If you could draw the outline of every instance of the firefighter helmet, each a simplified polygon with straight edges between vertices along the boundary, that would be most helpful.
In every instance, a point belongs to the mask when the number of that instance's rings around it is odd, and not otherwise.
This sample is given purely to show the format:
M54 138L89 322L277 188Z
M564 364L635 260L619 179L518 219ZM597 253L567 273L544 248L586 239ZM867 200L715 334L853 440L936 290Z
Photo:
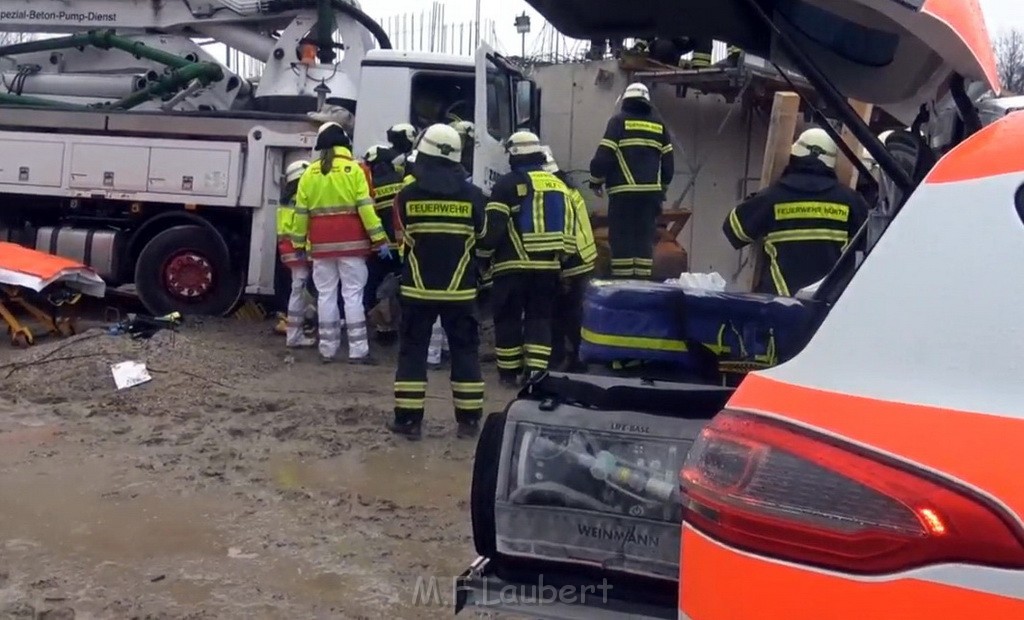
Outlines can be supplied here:
M343 127L339 123L331 121L333 122L328 122L321 124L317 132L318 137L324 133L324 132L330 128L335 127L343 130Z
M285 174L286 182L291 183L300 179L305 171L310 165L310 161L301 160L291 163L286 169Z
M313 150L322 152L334 147L338 147L351 148L351 139L347 132L339 123L333 122L328 122L321 125L317 133L317 140Z
M471 121L459 120L450 124L460 135L470 139L475 139L475 125Z
M403 137L410 145L415 143L416 137L416 130L414 126L408 123L400 123L392 126L387 132L387 138L392 144L396 144L398 139Z
M633 83L626 88L621 98L623 101L631 99L640 99L646 102L650 103L651 99L649 90L647 86L641 83Z
M422 154L441 158L457 163L461 162L462 140L458 132L447 124L435 124L428 128L421 137L416 149Z
M519 131L511 135L507 140L505 144L505 149L510 156L518 156L543 153L543 149L539 137L534 133L527 131Z
M545 162L543 166L543 171L553 174L558 172L559 168L549 146L543 146L542 149L545 156Z
M814 156L830 168L835 168L838 152L837 145L828 133L820 128L813 128L804 131L793 145L791 155L798 157Z
M378 144L370 147L366 152L363 159L368 163L375 163L378 159L382 150L390 150L390 145Z

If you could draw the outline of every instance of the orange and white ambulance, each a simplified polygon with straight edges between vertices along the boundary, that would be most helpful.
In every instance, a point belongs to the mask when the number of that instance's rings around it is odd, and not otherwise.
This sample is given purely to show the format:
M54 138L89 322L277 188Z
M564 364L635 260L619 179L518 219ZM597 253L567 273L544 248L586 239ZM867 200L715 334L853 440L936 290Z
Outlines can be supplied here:
M931 620L961 618L1024 619L1024 485L1018 475L1024 437L1023 326L1015 316L1024 299L1017 272L1024 257L1024 114L1011 114L967 138L933 166L850 281L807 346L795 358L775 368L750 375L695 442L681 474L685 497L678 614L683 620L804 619ZM933 36L921 39L939 56L997 88L990 45L975 0L926 0L916 9L858 0L836 4L889 5L887 13L901 27Z
M1010 111L1020 104L987 105L976 93L1001 89L992 46L977 0L663 0L632 4L613 0L527 0L565 34L583 38L658 36L714 37L801 72L868 150L883 172L880 205L866 231L869 253L847 250L836 269L806 297L821 310L800 352L778 366L751 374L704 414L717 395L692 385L551 375L533 383L481 437L493 435L495 450L478 452L474 483L474 537L480 557L459 580L456 608L483 607L547 618L629 618L696 620L862 620L1024 619L1024 485L1017 476L1024 442L1024 323L1015 316L1024 301L1024 153L1024 115ZM695 433L677 435L685 456L676 490L649 475L665 462L644 416L669 402L677 417L701 421ZM629 581L592 606L577 600L493 601L492 586L564 584L571 595L618 571L643 576L643 588ZM668 604L652 584L663 584L665 532L644 505L666 509L670 501L682 506L677 575ZM909 127L881 142L851 109L847 98L875 104ZM605 445L556 440L555 425L569 434L604 423ZM633 498L635 513L591 501L619 497L603 487ZM543 517L554 531L573 534L557 540L535 532ZM529 497L510 481L547 484ZM541 491L551 496L557 478L559 497L539 509ZM529 432L549 433L527 450ZM574 454L553 476L549 464ZM578 527L584 518L599 519L599 527Z

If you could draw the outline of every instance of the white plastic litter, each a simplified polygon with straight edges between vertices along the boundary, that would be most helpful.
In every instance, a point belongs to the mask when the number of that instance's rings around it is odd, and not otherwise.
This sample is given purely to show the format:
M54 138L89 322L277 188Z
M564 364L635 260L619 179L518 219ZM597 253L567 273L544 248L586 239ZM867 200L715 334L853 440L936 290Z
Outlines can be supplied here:
M114 364L111 367L112 372L117 389L121 390L136 386L149 381L152 379L144 363L131 361Z
M676 284L685 289L724 292L726 288L727 283L723 277L717 272L710 273L682 273L678 279L671 279L666 281L667 284Z

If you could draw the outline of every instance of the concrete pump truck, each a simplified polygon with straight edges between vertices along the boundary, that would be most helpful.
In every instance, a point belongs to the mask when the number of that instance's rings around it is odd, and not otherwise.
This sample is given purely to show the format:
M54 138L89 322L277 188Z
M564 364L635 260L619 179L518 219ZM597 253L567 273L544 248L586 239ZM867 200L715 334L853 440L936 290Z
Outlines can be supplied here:
M309 157L318 120L330 111L350 123L357 153L383 140L388 127L398 122L433 123L457 106L474 112L478 127L474 174L482 186L502 171L501 141L519 127L537 127L539 95L531 82L485 45L474 58L394 52L385 32L351 0L0 0L0 31L60 35L0 47L0 238L90 264L111 286L133 289L149 311L215 315L229 312L243 295L271 295L275 285L275 211L287 163ZM235 49L266 64L259 79L249 79L216 60L204 47L202 39Z

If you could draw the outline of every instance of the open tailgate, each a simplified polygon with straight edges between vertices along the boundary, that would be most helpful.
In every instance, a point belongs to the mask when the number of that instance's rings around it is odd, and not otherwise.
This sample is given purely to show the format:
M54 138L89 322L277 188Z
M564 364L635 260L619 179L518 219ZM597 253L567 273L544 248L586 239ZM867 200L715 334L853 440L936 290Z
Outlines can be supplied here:
M955 72L970 80L979 81L998 92L1000 86L993 49L978 0L757 0L779 28L794 37L846 97L878 105L909 125L922 104L938 100L946 93L949 77ZM792 68L774 40L772 29L762 21L746 0L648 0L642 3L623 3L618 0L526 0L565 35L580 38L672 37L681 36L708 38L724 41Z

